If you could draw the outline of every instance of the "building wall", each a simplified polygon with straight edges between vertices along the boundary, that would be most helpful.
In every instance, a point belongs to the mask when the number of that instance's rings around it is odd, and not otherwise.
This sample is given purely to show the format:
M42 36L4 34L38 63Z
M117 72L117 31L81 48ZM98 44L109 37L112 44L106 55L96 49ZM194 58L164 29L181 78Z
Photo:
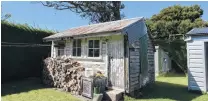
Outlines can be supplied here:
M139 21L135 24L128 28L127 28L126 32L128 36L129 46L129 63L128 78L129 82L127 84L127 92L131 93L132 92L139 89L139 88L155 81L154 66L154 54L152 45L147 34L147 29L144 20L142 19L143 20Z
M187 44L187 57L188 73L188 89L191 90L196 90L205 91L206 87L205 85L206 85L205 67L204 60L205 60L204 55L205 57L204 52L204 42L199 40L195 40L191 41L188 41Z
M138 47L136 48L130 48L129 51L129 56L130 54L129 59L129 92L131 92L140 88L140 48Z
M147 52L148 58L148 75L149 79L148 83L154 83L155 81L155 67L154 60L155 62L154 55L155 52L154 51L154 46L153 46L151 41L148 37L148 54Z
M167 52L166 52L158 46L156 46L155 59L155 76L157 76L161 73L165 73L171 70L171 59L169 57Z
M69 40L66 40L65 49L65 55L70 57L73 59L78 61L82 66L86 68L86 76L89 76L94 74L98 71L101 71L106 77L110 76L110 80L109 80L112 86L116 88L124 89L124 48L123 35L111 35L113 36L94 37L85 38L81 38L81 57L76 57L72 56L72 45L73 39ZM100 57L92 58L93 57L88 57L88 40L92 40L90 39L94 40L92 39L100 40ZM55 51L53 56L56 56L57 52L55 47L54 50Z

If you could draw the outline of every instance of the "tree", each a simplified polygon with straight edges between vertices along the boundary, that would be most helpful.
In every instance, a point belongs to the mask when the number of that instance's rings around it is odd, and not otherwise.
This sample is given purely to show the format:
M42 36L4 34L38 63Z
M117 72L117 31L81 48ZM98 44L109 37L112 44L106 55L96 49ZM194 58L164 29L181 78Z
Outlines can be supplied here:
M123 4L119 1L90 1L92 2L84 1L47 1L45 2L41 2L43 6L52 7L58 10L69 10L78 14L82 17L85 18L89 18L90 22L94 23L103 22L109 21L120 20L124 15L120 13L120 10L124 8L124 4Z
M2 13L1 18L1 20L4 21L11 17L11 14L7 14L3 15Z
M208 22L203 21L201 18L202 14L203 16L203 11L200 7L199 5L187 6L186 6L175 5L170 7L162 9L159 14L153 15L150 19L146 19L146 23L148 27L148 31L149 31L151 35L154 39L155 44L157 44L163 48L164 50L168 52L171 59L185 72L187 72L187 67L186 62L187 64L186 55L186 44L183 40L184 35L193 28L196 27L204 27L208 26Z
M159 14L154 15L149 19L147 19L147 25L150 31L152 36L156 39L169 39L169 36L171 36L181 35L181 37L176 37L178 38L172 37L171 38L171 40L180 39L181 39L183 35L184 35L193 28L196 27L204 27L208 26L208 23L202 20L201 17L203 15L203 11L200 7L199 5L187 6L186 6L175 5L170 7L162 9Z
M1 12L1 21L4 21L10 18L11 16L11 14L7 13L8 14L3 14L3 12ZM1 4L1 8L2 10L2 6Z

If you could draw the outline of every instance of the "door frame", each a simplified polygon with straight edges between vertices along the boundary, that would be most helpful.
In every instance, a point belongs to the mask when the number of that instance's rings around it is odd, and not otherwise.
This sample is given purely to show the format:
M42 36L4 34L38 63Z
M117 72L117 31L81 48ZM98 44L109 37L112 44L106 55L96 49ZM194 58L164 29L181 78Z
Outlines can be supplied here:
M204 59L205 73L205 89L207 93L208 91L208 51L207 53L208 49L207 46L208 48L208 41L205 41L204 44L204 50L203 48L204 52Z

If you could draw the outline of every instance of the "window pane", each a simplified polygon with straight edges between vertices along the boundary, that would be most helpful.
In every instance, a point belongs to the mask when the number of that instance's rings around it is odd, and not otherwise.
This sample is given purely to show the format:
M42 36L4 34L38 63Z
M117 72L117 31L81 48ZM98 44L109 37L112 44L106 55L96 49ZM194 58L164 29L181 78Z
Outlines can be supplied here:
M76 56L76 48L73 48L73 56Z
M77 47L81 47L81 39L77 39Z
M81 48L77 48L77 56L81 56Z
M94 49L94 57L99 57L99 49Z
M76 47L76 40L73 40L73 47Z
M93 49L89 49L88 54L89 57L93 57Z
M89 48L93 48L93 40L89 40L88 48L89 46Z
M60 56L63 56L64 54L64 49L60 49Z
M99 40L94 40L94 48L99 48Z
M58 48L58 54L56 55L60 56L60 50Z

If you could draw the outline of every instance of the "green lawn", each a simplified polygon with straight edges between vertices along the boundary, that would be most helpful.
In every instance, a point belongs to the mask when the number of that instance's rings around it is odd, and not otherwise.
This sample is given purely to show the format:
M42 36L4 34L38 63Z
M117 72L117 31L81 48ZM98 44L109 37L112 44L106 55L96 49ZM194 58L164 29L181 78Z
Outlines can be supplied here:
M186 75L171 75L167 77L160 77L156 78L156 82L155 84L144 89L143 90L143 97L141 98L134 98L126 96L125 97L125 101L208 101L208 95L202 95L197 93L189 92L188 93L187 86L187 77L184 76Z
M1 90L2 96L2 101L80 101L79 99L74 96L73 96L68 93L63 92L56 90L52 88L47 88L45 87L41 84L39 79L26 79L28 80L24 80L16 82L12 82L5 84L2 85L2 92Z
M143 90L143 97L141 98L133 98L126 96L125 97L125 101L208 101L208 95L203 95L191 92L188 92L187 87L187 79L185 76L179 75L172 75L168 77L158 77L155 84L147 87ZM5 84L2 85L2 100L5 101L78 101L81 99L74 96L70 95L70 93L67 93L52 89L53 88L47 88L42 85L38 79L29 79L25 80L16 82L12 82Z

